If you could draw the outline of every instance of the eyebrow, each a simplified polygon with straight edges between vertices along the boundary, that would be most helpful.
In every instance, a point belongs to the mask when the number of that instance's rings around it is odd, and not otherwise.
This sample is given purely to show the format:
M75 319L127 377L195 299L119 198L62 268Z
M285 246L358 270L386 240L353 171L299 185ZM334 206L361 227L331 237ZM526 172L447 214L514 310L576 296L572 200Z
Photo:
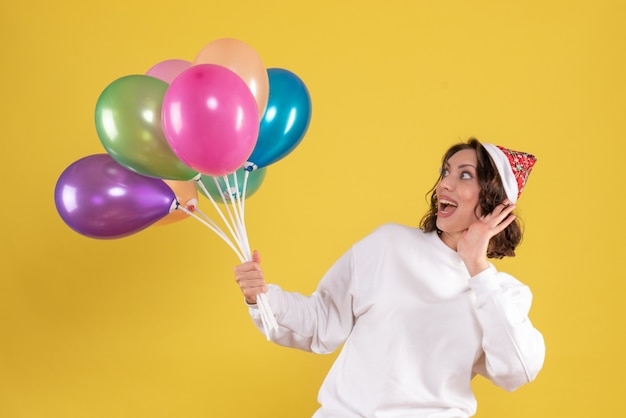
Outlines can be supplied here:
M471 167L475 169L476 169L476 166L472 164L466 163L468 164L460 164L458 167L458 168L462 168ZM448 161L442 166L447 167L451 167Z

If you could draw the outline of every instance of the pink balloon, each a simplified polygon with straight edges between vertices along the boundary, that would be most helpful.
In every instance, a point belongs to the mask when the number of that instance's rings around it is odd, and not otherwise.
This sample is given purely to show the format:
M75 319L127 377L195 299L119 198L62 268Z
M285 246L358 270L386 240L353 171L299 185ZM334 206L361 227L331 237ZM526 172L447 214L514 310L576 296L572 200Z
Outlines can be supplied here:
M187 69L191 66L191 62L189 61L178 59L170 59L158 63L151 67L145 74L159 79L169 84L182 72Z
M163 131L172 150L184 163L200 173L212 176L220 176L234 172L243 165L254 149L258 136L260 123L256 101L246 83L234 72L224 67L213 64L203 64L193 66L181 73L170 85L164 97L162 107L162 117Z

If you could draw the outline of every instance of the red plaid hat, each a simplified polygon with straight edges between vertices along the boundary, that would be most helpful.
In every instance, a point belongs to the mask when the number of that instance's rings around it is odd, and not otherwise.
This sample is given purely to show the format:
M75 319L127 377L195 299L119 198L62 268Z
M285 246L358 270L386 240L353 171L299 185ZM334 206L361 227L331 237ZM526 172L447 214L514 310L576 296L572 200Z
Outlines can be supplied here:
M516 151L492 144L482 144L490 155L500 175L507 196L511 203L516 203L523 190L529 175L533 167L537 160L534 155L524 152Z

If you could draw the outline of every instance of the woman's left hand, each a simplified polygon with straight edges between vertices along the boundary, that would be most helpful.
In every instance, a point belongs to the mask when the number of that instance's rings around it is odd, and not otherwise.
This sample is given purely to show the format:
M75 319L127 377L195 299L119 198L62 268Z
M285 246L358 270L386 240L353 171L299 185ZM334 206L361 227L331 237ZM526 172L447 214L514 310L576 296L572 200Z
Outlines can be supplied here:
M515 216L511 212L515 209L515 205L510 203L508 199L497 206L492 212L482 217L472 224L462 235L457 244L457 252L465 264L471 276L474 276L489 267L486 255L490 239L502 231L515 220Z

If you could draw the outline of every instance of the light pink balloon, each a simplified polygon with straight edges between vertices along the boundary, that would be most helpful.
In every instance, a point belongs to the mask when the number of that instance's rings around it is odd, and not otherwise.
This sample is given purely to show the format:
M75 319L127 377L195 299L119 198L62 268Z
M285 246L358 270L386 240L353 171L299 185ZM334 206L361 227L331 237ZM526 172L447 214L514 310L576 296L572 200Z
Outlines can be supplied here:
M158 63L151 67L145 74L159 79L169 84L182 72L187 69L191 66L191 62L186 60L178 59L170 59Z
M164 97L162 107L162 121L164 134L173 152L187 165L200 173L212 176L221 176L235 171L243 165L254 149L258 136L260 123L256 100L245 82L234 72L224 67L213 64L194 65L181 73L170 85Z

